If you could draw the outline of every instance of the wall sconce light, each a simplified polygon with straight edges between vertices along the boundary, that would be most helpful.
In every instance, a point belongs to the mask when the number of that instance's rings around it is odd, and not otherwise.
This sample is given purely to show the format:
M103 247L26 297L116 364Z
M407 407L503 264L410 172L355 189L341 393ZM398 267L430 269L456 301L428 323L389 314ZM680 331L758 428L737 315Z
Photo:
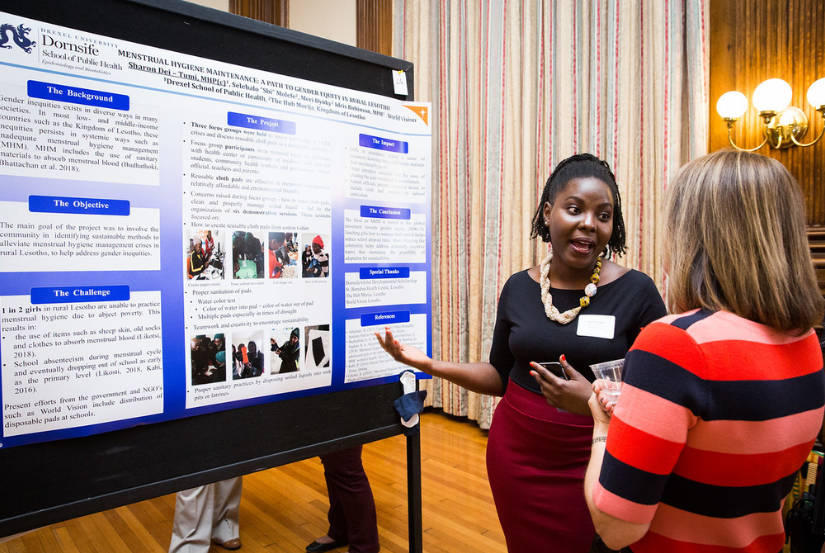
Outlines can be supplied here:
M786 148L794 145L806 147L814 144L820 140L825 132L825 78L815 81L809 88L807 94L808 101L823 118L823 129L815 140L807 144L799 142L808 131L808 119L803 111L790 105L792 90L789 84L780 79L769 79L757 86L752 97L753 105L763 120L764 140L759 146L749 149L741 148L734 143L731 136L733 126L748 108L748 101L744 94L733 91L725 93L719 98L716 108L718 113L727 123L729 143L735 148L742 151L756 151L767 143L775 149Z

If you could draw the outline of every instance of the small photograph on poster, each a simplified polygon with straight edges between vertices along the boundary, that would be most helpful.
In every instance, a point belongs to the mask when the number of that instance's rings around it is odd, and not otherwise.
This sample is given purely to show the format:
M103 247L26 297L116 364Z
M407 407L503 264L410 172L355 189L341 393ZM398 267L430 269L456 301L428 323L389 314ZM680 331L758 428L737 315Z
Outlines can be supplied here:
M300 356L301 352L300 331L299 327L286 327L272 331L270 339L270 374L280 374L299 371L300 365Z
M270 232L268 238L268 261L267 272L268 278L277 279L286 279L297 278L300 273L298 269L298 252L296 243L294 238L298 233L286 232Z
M188 244L186 254L186 272L189 280L207 280L224 279L224 261L225 253L222 246L220 230L202 229L196 231L188 237Z
M302 263L302 276L305 278L324 278L329 277L330 266L329 243L329 235L324 234L302 233L301 240L302 251L301 255Z
M328 324L305 327L305 342L306 346L305 365L305 369L309 371L316 369L326 368L330 366L331 353L330 332L330 328Z
M232 242L233 274L233 278L238 279L260 279L264 277L264 251L265 239L248 231L237 230L233 233Z
M224 334L218 333L210 335L199 334L190 338L191 384L195 386L226 381L226 348Z
M245 378L259 377L264 374L265 366L264 355L261 349L263 338L263 331L251 331L249 332L238 332L232 334L232 347L233 365L232 378L235 380Z

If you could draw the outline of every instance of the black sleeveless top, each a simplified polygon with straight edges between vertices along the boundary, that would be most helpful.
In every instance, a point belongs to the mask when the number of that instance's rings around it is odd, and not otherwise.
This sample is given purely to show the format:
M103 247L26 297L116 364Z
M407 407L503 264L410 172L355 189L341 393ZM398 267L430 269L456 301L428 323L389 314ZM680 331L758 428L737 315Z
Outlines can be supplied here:
M540 284L533 280L525 270L510 276L500 296L489 362L497 368L506 389L508 379L531 391L540 393L539 386L530 374L529 362L558 361L560 354L565 354L568 363L590 380L595 379L588 365L623 358L643 326L668 314L653 280L643 273L631 270L610 283L600 286L589 306L581 310L578 317L565 326L547 318L541 298ZM582 315L611 315L615 317L614 339L577 336L577 329ZM579 305L579 300L584 294L583 290L562 290L550 288L554 305L562 312Z

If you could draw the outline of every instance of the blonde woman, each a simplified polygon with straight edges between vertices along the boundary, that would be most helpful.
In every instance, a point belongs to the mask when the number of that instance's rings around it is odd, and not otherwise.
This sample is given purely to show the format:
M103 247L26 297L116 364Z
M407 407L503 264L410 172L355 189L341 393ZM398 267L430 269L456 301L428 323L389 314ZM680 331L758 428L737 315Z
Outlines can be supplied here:
M585 496L598 534L614 550L627 546L635 553L670 551L680 552L777 553L784 547L782 504L822 425L825 394L822 353L812 327L821 320L824 302L818 290L806 238L803 200L796 181L779 162L759 155L725 150L694 160L681 169L666 192L665 228L667 286L670 315L644 328L625 360L625 383L615 409L605 407L597 380L589 403L595 419L591 458L585 480Z

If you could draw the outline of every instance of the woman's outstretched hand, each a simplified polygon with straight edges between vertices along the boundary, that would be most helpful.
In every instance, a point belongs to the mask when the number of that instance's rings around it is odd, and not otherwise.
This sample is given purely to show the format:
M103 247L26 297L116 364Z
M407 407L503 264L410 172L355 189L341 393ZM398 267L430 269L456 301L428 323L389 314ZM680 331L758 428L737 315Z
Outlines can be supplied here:
M531 375L535 378L541 389L542 394L550 405L569 412L582 415L592 414L588 405L588 400L592 392L590 382L570 365L562 354L559 360L569 380L558 377L537 363L531 362Z
M412 367L417 370L430 374L432 370L432 360L423 352L417 348L403 344L395 340L389 327L385 327L383 338L380 332L375 333L379 343L384 350L392 356L394 360Z

